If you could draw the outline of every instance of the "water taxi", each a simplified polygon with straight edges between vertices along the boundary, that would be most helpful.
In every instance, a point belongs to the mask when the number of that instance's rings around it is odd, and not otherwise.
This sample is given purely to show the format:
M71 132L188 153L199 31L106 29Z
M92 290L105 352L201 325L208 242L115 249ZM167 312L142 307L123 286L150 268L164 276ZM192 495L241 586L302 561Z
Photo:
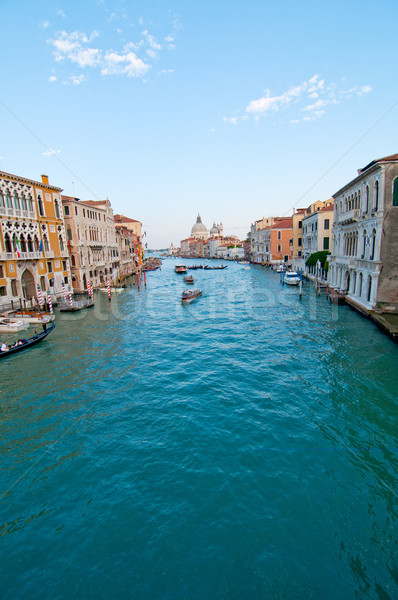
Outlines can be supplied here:
M184 281L189 284L193 284L194 282L194 277L192 275L188 275L184 277Z
M184 265L176 265L175 268L175 272L178 273L186 273L187 271L187 267Z
M9 332L16 332L27 329L30 326L26 323L19 319L13 319L6 317L0 317L0 331Z
M182 293L181 298L182 302L187 303L188 303L201 296L202 295L202 291L198 289L194 289L192 290L184 290Z

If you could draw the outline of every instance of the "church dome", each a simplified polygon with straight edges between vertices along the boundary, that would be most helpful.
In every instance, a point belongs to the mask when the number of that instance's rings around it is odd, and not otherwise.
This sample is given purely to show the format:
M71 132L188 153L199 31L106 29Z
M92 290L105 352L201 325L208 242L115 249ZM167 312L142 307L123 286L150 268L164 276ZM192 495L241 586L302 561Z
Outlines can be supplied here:
M193 226L191 232L191 236L200 239L207 239L208 235L207 229L205 225L202 222L199 213L196 222Z
M210 233L211 237L213 235L219 235L219 230L216 224L214 222L213 225L211 229L210 228Z

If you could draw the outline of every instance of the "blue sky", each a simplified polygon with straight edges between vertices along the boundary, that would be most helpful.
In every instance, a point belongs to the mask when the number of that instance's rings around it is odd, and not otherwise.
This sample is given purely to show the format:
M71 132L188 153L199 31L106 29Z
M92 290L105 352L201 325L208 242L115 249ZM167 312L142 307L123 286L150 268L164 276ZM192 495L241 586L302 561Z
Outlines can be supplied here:
M326 200L371 160L398 152L398 91L396 39L397 0L314 2L288 2L207 0L107 1L1 0L0 168L4 171L39 180L42 173L49 174L50 182L82 200L109 198L115 211L140 220L147 232L149 247L163 247L187 237L199 211L206 226L222 221L225 232L245 237L251 222L261 217L290 215L294 207L308 206L314 200Z

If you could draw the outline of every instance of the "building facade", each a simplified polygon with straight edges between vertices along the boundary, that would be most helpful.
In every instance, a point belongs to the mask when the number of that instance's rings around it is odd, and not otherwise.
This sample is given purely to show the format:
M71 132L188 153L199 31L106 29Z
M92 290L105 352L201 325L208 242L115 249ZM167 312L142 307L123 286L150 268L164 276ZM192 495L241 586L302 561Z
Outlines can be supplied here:
M358 171L358 176L334 194L334 219L332 241L332 252L329 258L329 267L328 280L331 287L346 294L346 300L359 308L369 312L375 309L398 312L398 153L372 162Z
M318 202L310 206L309 211L302 219L303 250L302 255L305 262L311 254L321 251L331 251L331 238L334 214L333 207L334 203L332 198L328 201L321 203Z
M61 197L61 188L50 185L47 175L42 175L39 182L15 175L0 172L0 222L1 226L0 239L0 308L5 308L13 304L17 305L27 301L33 302L46 293L50 292L53 298L62 294L62 284L69 284L71 276L67 243L64 224Z

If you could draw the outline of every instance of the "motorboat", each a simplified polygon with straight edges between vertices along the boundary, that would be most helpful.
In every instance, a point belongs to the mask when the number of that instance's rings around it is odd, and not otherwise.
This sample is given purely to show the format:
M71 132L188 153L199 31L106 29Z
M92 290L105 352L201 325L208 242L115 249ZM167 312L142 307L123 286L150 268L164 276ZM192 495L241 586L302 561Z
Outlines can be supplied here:
M0 317L0 331L11 332L17 332L23 330L28 329L29 325L30 324L26 323L19 319L13 319L6 317Z
M242 260L243 261L237 261L237 264L242 265L249 265L250 263L250 261L246 261Z
M110 293L119 293L123 292L125 288L121 287L110 287L109 289ZM108 293L108 288L106 287L102 287L104 288L98 288L100 292Z
M176 265L175 268L175 272L178 273L186 273L187 271L187 267L184 265Z
M197 289L194 289L190 290L185 290L182 292L181 299L183 303L188 303L201 296L202 294L202 290Z
M49 322L54 320L55 316L49 312L45 312L41 311L33 310L17 309L19 310L13 310L3 314L3 316L8 318L13 319L19 320L25 323L32 324L40 324Z
M286 270L285 266L282 264L283 265L279 265L276 270L277 273L284 273Z
M184 277L184 281L189 284L194 284L194 277L192 275L188 275Z
M283 276L283 282L284 284L293 285L297 285L300 283L301 279L299 274L295 271L286 271Z

